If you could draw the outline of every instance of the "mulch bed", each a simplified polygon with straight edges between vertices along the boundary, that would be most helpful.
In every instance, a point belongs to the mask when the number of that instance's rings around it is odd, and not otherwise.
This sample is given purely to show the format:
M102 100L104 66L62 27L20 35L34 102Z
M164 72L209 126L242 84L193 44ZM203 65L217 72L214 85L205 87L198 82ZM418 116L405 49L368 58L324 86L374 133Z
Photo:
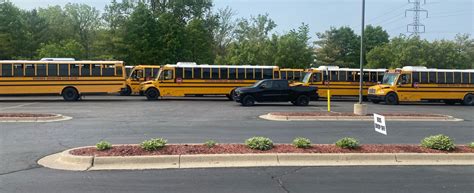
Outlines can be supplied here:
M361 115L356 115L350 112L272 112L271 115L284 116L359 116ZM428 114L404 112L399 112L395 113L378 113L384 116L390 116L394 117L398 116L409 117L446 117L445 115L433 114ZM368 114L365 116L372 116L372 114Z
M5 117L12 118L19 117L23 118L27 118L32 117L30 118L47 117L51 117L55 116L54 114L30 113L0 113L0 118Z
M340 148L334 145L328 144L318 144L306 149L297 148L289 144L276 144L273 149L264 151L248 149L244 144L222 144L209 148L204 145L199 145L175 144L173 145L168 145L159 150L153 151L149 151L143 150L139 145L123 145L113 146L111 149L103 151L99 151L94 147L82 148L71 151L70 153L74 155L101 156L130 156L153 155L167 155L200 154L236 154L259 153L448 153L445 151L435 150L422 147L415 145L388 145L374 144L362 145L358 148L353 150ZM474 148L470 148L462 145L460 146L456 146L455 150L448 152L451 153L474 153Z

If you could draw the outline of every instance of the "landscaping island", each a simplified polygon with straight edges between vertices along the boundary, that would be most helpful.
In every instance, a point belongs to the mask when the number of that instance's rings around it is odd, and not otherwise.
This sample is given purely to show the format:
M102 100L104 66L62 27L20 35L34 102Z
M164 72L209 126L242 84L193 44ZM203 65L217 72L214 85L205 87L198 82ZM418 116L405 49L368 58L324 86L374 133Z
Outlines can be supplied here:
M68 120L72 118L70 117L61 115L61 114L41 113L0 113L0 122L50 122Z
M260 116L260 118L268 120L279 121L337 121L373 121L373 114L361 115L357 115L350 112L273 112ZM385 116L386 120L393 121L464 121L461 119L455 118L451 116L447 115L424 113L402 112L395 112L385 113L376 113Z

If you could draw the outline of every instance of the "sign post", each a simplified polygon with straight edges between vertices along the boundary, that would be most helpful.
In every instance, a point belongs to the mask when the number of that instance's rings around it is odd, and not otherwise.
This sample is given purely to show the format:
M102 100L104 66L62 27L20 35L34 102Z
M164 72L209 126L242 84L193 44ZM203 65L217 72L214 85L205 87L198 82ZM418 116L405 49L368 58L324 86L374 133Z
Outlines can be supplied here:
M373 114L374 118L374 123L375 131L385 135L387 135L387 130L385 121L385 117L381 115L373 113L375 114Z

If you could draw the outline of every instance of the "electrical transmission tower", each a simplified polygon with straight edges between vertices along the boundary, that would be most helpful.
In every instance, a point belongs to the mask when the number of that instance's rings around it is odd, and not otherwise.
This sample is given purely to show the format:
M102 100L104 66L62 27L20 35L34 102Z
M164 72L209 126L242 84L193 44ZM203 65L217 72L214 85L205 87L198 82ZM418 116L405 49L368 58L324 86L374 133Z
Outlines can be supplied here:
M425 31L425 25L420 22L420 13L426 13L426 18L428 18L428 11L424 9L421 8L421 2L422 0L408 0L408 2L414 5L413 8L405 10L405 17L406 17L408 12L413 12L413 23L408 24L407 27L407 32L412 34L413 35L417 36L421 33L424 33ZM426 0L423 0L423 5L424 4L426 4Z

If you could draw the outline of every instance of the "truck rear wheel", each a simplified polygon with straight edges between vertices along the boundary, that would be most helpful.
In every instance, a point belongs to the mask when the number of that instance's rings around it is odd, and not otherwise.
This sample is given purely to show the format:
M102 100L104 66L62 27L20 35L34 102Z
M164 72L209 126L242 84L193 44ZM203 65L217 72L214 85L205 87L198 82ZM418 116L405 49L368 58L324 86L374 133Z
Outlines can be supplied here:
M296 98L295 105L300 106L305 106L309 105L309 101L310 101L309 97L305 95L300 95L297 99Z

